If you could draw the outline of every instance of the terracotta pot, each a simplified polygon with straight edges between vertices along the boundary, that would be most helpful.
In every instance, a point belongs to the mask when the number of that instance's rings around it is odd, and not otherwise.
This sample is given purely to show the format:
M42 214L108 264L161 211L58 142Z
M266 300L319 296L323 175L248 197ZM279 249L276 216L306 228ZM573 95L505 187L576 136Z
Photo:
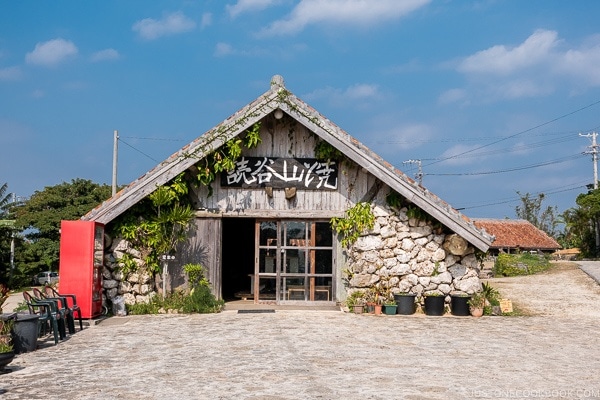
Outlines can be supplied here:
M382 311L382 305L380 304L375 304L374 307L374 311L375 315L381 315Z
M483 315L484 309L480 307L471 307L470 310L471 315L474 317L480 317Z

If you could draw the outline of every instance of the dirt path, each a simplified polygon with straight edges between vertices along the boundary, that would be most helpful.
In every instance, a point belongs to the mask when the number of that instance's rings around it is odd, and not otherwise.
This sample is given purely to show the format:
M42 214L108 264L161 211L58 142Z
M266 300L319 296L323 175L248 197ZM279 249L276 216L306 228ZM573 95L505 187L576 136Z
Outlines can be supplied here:
M551 269L542 273L525 277L495 278L487 280L491 285L499 290L502 298L506 298L511 300L516 309L527 315L538 315L560 317L587 317L600 318L600 286L574 263L568 262L555 262Z

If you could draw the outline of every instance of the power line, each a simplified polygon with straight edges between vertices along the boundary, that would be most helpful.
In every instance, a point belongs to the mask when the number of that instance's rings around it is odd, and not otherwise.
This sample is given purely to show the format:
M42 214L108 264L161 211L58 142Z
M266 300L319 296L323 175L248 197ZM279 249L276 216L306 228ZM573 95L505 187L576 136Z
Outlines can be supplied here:
M497 205L506 204L522 200L519 196L507 199L490 203L478 204L471 206L460 207L461 210L465 210L477 208L482 208ZM575 187L569 188L564 188L554 190L544 191L540 191L531 195L536 196L540 194L549 195L554 194L576 190L584 188L587 188L587 185L582 185L578 182Z
M121 137L119 137L119 141L126 145L132 149L147 157L148 158L157 163L159 163L160 162L149 155L145 153L128 143L121 139Z
M456 158L460 156L474 152L486 147L488 147L506 140L510 139L539 128L550 124L559 120L567 117L594 106L600 104L600 100L599 100L578 109L562 115L553 119L543 123L508 136L492 142L463 152L446 158L435 161L426 165L431 165L437 163L450 159Z
M437 176L463 176L484 175L497 174L502 173L511 172L534 168L561 163L578 158L582 157L581 153L565 157L540 163L523 166L515 167L502 170L465 173L428 173L424 175Z
M180 142L184 141L184 139L162 138L143 137L123 136L119 136L122 137L130 139L145 140L165 141L169 141Z

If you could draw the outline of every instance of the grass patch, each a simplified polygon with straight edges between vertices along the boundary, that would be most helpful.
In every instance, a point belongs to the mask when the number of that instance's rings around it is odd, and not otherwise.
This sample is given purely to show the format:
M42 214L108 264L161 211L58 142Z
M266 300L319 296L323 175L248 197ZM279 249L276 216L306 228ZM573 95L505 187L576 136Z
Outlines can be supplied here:
M534 274L548 270L551 265L548 257L541 255L525 253L520 254L500 254L498 257L494 266L494 275L507 277L529 275Z

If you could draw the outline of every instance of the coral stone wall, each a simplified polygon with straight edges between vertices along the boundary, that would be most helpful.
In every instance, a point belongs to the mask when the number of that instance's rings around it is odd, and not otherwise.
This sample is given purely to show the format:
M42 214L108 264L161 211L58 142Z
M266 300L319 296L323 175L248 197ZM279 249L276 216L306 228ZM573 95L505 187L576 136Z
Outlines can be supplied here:
M394 213L390 208L375 207L376 223L371 232L360 237L348 251L348 293L373 287L385 288L389 287L392 293L405 292L415 293L419 296L432 292L445 295L448 303L452 294L471 294L482 289L479 277L479 263L475 255L475 249L462 238L455 234L446 235L434 227L432 223L408 217L406 207Z
M147 272L137 273L139 272L125 274L121 271L117 262L124 254L130 254L139 266L144 266L139 251L133 249L127 241L122 239L115 239L111 244L105 255L105 259L103 273L103 302L106 306L106 300L112 302L115 297L122 296L124 300L125 304L146 303L157 294L156 289L157 286L153 274Z

